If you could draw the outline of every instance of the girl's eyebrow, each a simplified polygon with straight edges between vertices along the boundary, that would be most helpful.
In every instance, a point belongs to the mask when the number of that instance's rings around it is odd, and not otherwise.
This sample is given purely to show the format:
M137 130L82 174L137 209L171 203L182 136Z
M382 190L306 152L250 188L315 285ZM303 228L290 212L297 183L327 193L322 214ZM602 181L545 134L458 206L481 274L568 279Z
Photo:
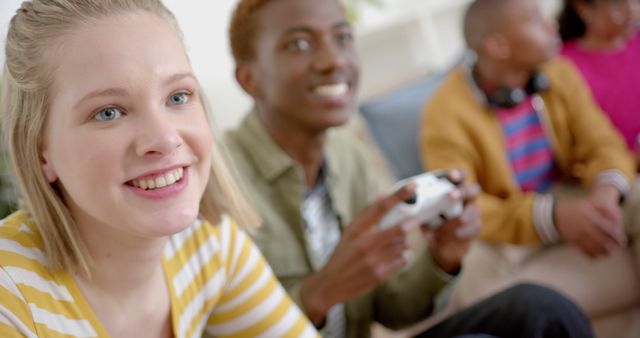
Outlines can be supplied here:
M174 82L189 78L190 79L194 81L197 81L194 75L190 72L185 72L187 73L180 73L169 76L163 83L164 85L168 85Z
M115 96L123 97L127 95L127 91L123 88L108 88L96 90L91 92L86 95L73 106L76 108L84 102L97 97L108 96L110 97Z
M119 97L123 97L127 95L127 90L123 88L114 87L112 88L101 89L90 92L86 95L73 106L76 108L86 101L97 97L101 97L106 96L111 97L115 96ZM165 85L169 85L174 82L189 78L196 82L195 76L190 72L185 73L180 73L172 75L165 79L163 83Z

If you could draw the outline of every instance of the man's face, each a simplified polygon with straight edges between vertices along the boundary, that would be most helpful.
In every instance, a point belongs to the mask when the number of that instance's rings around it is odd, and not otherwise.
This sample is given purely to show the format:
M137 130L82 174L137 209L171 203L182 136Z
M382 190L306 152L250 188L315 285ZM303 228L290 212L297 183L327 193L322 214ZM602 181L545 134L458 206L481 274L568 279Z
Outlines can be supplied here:
M551 19L544 17L538 0L512 0L507 6L501 32L506 38L509 45L510 54L509 59L512 65L525 68L535 68L555 56L561 44L557 30L556 24Z
M256 58L246 66L250 67L255 90L252 94L258 105L271 119L313 132L322 131L330 127L341 125L347 121L354 104L359 75L359 61L354 49L352 28L346 19L343 7L337 0L274 0L265 6L258 14L258 32L255 43Z

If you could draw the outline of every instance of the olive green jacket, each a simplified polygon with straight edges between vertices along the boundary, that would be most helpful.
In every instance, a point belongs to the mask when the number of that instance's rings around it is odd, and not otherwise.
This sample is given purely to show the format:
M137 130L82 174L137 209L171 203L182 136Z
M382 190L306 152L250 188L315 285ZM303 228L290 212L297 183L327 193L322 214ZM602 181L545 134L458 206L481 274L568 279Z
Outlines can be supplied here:
M304 222L300 210L305 187L305 179L302 167L291 159L269 136L257 114L251 112L236 130L227 132L225 140L229 153L241 177L246 190L263 218L263 224L252 236L272 267L276 275L300 307L299 283L314 272L304 234ZM371 293L346 304L347 337L369 337L371 321L376 321L390 328L401 328L425 318L432 313L436 295L451 278L435 268L428 254L423 253L406 269L390 279ZM340 128L334 128L328 132L325 150L325 157L327 168L326 184L334 210L342 227L350 223L353 217L378 196L377 181L368 163L367 149L346 131Z

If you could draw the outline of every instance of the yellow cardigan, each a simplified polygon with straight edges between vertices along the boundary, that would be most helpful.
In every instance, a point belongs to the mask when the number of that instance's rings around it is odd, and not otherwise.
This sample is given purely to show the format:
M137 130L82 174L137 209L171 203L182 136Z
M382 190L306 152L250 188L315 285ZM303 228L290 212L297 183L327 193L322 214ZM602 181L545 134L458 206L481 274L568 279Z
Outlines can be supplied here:
M518 244L531 244L558 240L557 235L549 236L540 230L546 216L554 232L552 211L552 196L533 192L523 192L518 185L506 154L501 124L494 113L471 80L468 66L463 66L453 71L424 110L420 138L422 158L428 168L433 169L461 168L467 172L470 182L478 183L483 191L477 202L483 213L484 228L480 236L487 241ZM587 86L571 64L563 59L556 59L544 65L541 70L550 79L550 88L541 94L545 108L539 112L557 164L564 179L577 179L588 189L601 182L613 183L625 194L635 173L634 163L621 137L593 100Z

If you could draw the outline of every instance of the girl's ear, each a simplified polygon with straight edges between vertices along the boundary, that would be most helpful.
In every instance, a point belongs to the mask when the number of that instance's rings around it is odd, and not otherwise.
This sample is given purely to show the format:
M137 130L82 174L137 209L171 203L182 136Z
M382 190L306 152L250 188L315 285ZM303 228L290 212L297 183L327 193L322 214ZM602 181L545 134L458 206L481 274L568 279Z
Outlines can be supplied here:
M48 156L47 152L43 150L40 155L40 162L43 173L46 179L49 183L54 183L58 178L56 173L53 167L53 164L48 160Z

